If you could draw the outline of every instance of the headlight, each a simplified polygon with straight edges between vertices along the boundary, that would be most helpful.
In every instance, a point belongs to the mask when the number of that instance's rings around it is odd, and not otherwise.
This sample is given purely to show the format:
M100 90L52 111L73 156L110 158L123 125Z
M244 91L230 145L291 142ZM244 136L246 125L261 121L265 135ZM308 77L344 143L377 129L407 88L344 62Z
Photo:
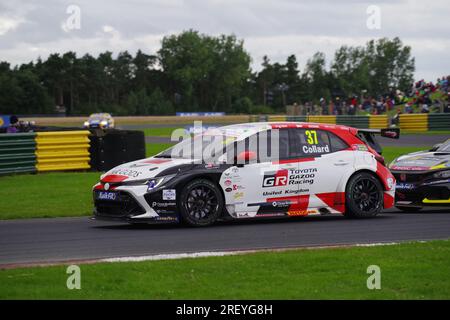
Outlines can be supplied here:
M446 170L444 171L440 171L433 174L433 178L450 178L450 170Z
M85 121L84 124L85 127L88 127L89 126L89 122L87 121Z
M101 126L105 126L109 123L105 120L102 120L100 123Z
M121 184L126 185L131 185L135 186L140 185L147 185L147 187L148 191L152 190L158 187L172 179L175 175L167 175L169 176L157 177L143 180L127 182L124 182Z

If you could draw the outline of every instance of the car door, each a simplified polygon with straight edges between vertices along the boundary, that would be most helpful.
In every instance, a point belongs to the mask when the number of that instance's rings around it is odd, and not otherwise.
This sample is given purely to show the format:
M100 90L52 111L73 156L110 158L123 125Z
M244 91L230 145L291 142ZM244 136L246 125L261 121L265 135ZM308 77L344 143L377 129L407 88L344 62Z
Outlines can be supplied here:
M343 210L345 195L345 183L348 178L354 171L354 154L346 143L333 133L325 130L313 129L300 129L292 129L292 145L296 146L292 152L297 152L299 156L305 159L299 165L297 180L298 181L300 190L299 195L309 194L307 208L313 212L314 210L327 207L333 212L342 212Z
M234 167L232 168L233 174L232 185L230 185L232 197L235 207L237 217L274 216L281 215L285 215L296 200L297 192L297 186L289 184L289 177L298 167L298 163L290 161L289 146L290 148L288 129L274 129L256 134L257 148L251 142L246 141L245 150L257 152L258 157L256 162Z

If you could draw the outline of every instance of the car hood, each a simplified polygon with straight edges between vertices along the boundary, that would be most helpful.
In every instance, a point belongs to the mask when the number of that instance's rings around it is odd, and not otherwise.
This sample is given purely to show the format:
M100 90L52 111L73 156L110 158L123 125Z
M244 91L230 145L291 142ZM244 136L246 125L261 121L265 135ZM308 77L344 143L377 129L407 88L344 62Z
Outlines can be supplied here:
M450 153L444 153L423 151L402 156L398 158L391 163L390 168L392 170L411 170L415 171L434 170L450 168Z
M170 174L176 173L177 168L185 167L187 170L194 162L190 159L157 158L152 157L150 158L144 159L128 163L115 167L101 176L101 181L113 183L138 181L155 177L158 176L167 175L163 172L168 171L167 174ZM169 169L174 169L173 173L169 173Z

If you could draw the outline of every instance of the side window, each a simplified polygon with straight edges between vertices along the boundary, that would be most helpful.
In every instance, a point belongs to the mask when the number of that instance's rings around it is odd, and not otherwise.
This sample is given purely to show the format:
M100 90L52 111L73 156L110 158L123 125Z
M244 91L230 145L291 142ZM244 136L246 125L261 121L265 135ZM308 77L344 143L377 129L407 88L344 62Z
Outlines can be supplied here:
M289 158L289 137L287 129L275 129L258 133L258 162L268 162L287 159Z
M318 156L323 154L327 154L332 152L331 146L330 139L327 132L322 130L310 129L291 129L290 142L292 147L291 150L291 157L299 157Z
M330 132L329 131L330 145L331 143L332 152L335 152L347 149L349 146L340 138L334 134Z

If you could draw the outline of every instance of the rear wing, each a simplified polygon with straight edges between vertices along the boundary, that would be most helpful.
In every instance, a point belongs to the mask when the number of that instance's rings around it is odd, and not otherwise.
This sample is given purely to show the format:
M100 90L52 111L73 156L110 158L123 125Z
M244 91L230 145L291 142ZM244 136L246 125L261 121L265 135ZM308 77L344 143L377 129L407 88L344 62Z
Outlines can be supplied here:
M360 132L364 133L373 134L380 134L382 137L394 139L399 139L400 137L400 129L398 128L387 128L385 129L358 129L358 133Z
M368 145L375 150L378 154L382 155L382 149L375 137L375 135L380 135L383 137L393 139L400 139L400 128L388 128L386 129L357 129L357 136Z

